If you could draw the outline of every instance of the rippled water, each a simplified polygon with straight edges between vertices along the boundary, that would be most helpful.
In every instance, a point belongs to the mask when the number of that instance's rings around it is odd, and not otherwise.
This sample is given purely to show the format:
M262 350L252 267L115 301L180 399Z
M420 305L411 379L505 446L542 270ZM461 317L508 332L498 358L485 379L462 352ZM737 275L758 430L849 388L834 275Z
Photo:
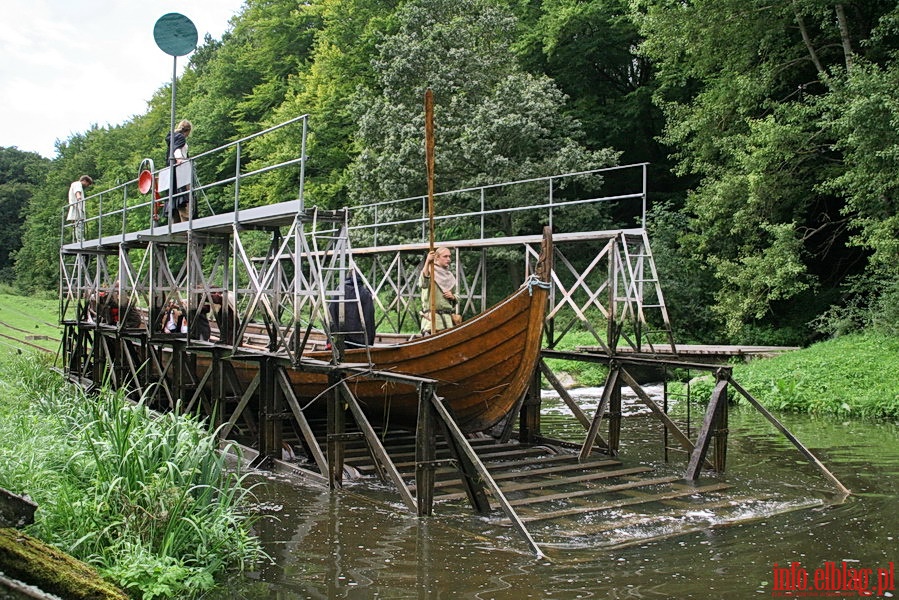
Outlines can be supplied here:
M797 562L810 573L830 562L857 568L885 568L899 557L899 428L895 425L788 416L782 420L854 494L839 504L831 486L783 436L749 406L731 407L727 474L702 478L732 484L725 497L738 500L723 519L715 509L672 510L660 521L644 508L645 528L640 523L641 513L620 509L587 522L579 521L560 533L567 542L545 547L549 560L536 560L515 532L458 508L436 507L437 515L423 520L410 515L387 486L373 493L369 484L352 484L336 494L304 489L284 480L267 479L258 494L264 516L256 528L274 562L230 583L227 589L207 596L211 599L374 598L429 598L517 599L528 598L741 598L772 597L773 567ZM660 423L627 400L621 447L624 466L651 465L659 474L682 473L685 459L676 455L668 465L662 460ZM567 412L549 396L544 423L559 437L584 435L578 426L551 416ZM597 390L581 390L577 400L590 407L596 406ZM591 528L604 531L601 544L581 530ZM616 530L610 526L628 518L633 528Z

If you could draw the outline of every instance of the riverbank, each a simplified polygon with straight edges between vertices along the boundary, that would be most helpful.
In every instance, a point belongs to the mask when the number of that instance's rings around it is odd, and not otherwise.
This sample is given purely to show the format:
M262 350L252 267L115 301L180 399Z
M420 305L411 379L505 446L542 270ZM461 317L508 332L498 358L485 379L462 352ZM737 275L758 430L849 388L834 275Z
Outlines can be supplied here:
M203 424L189 416L153 415L145 406L128 403L123 395L104 390L92 397L67 384L50 367L49 356L29 353L23 355L2 353L0 361L0 487L20 495L27 495L38 505L34 523L25 532L95 567L105 577L136 598L195 598L215 587L217 579L226 573L254 567L264 555L250 532L252 518L248 515L251 497L243 476L230 468L216 441Z
M899 421L899 341L899 337L866 332L842 336L768 358L761 358L734 365L733 375L736 380L770 410L832 416ZM566 387L600 387L605 383L606 370L602 365L553 359L546 361ZM690 381L695 397L708 398L714 385L713 377L708 375ZM589 345L592 339L580 344L576 339L570 346Z
M789 352L772 358L752 361L734 368L734 378L770 409L821 415L832 415L847 418L872 418L899 421L899 343L899 337L868 333L843 336L815 344L807 348Z

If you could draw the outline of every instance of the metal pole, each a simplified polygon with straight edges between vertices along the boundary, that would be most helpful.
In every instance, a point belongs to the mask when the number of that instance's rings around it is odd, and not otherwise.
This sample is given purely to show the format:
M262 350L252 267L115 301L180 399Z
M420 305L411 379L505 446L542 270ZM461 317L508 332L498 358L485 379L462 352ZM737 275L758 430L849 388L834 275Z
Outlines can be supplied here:
M174 182L174 139L176 99L177 63L177 56L173 56L173 70L171 91L170 114L170 126L167 163L169 170L169 191L166 207L170 213L166 216L168 228L171 230L173 208Z

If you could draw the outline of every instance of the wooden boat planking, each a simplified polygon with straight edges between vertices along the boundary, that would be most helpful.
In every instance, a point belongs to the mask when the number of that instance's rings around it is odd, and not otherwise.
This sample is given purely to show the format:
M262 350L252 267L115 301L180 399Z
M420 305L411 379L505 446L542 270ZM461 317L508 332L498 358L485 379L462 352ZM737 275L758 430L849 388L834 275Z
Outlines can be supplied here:
M373 370L395 372L438 380L437 393L447 401L461 429L467 433L483 431L492 427L511 411L527 389L540 353L552 263L552 234L546 227L539 261L532 277L514 293L487 311L451 329L391 345L346 350L344 362L370 364ZM414 429L417 420L418 394L414 386L387 382L383 380L359 376L349 378L347 383L371 421L380 425ZM290 368L288 374L294 391L303 406L312 403L310 410L324 406L328 382L326 375ZM248 385L257 373L256 363L232 360L236 375L243 385ZM303 356L326 362L332 361L330 351L312 351ZM208 357L198 356L198 371L206 370Z

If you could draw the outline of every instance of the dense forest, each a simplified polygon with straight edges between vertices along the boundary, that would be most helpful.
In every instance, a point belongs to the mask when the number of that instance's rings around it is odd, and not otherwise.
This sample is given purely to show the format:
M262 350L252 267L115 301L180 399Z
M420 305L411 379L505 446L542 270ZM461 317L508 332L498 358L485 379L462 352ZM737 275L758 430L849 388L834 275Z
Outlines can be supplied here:
M899 132L899 7L894 0L775 0L304 0L247 0L222 40L204 39L178 82L177 116L193 121L192 155L302 114L311 115L306 192L310 202L329 208L423 193L422 96L430 86L440 115L439 188L446 190L618 164L650 162L651 239L679 341L805 344L815 338L870 327L891 328L899 321ZM96 127L60 142L53 160L7 147L0 155L0 278L28 293L56 288L60 214L68 184L87 172L101 190L135 177L138 163L145 156L164 157L170 114L168 85L150 99L146 113L111 128ZM298 140L285 136L248 152L298 155Z

